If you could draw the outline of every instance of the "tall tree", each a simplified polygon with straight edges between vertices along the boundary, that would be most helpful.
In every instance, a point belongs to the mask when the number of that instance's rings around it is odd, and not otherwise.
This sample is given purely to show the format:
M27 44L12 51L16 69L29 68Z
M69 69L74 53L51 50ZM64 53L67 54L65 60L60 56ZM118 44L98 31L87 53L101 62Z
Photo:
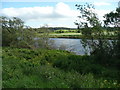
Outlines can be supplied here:
M120 7L116 8L116 9L113 13L113 11L109 13L104 16L105 20L104 21L106 27L111 27L109 26L116 28L114 29L118 31L116 33L117 39L112 42L113 48L111 48L112 55L111 55L113 59L117 60L116 61L116 62L115 66L116 64L118 68L120 64L120 59L119 61L120 57Z
M104 33L102 32L104 31L102 27L101 22L98 17L96 13L95 14L95 9L93 5L91 4L79 5L77 4L75 5L80 12L80 16L78 16L80 21L75 23L82 31L84 33L82 33L86 39L82 39L82 43L86 50L90 52L90 54L94 56L97 63L98 62L100 64L108 66L106 65L109 65L111 63L110 59L113 53L114 52L110 52L113 51L110 49L114 47L113 46L110 41L106 38L105 37ZM98 40L95 40L96 39Z

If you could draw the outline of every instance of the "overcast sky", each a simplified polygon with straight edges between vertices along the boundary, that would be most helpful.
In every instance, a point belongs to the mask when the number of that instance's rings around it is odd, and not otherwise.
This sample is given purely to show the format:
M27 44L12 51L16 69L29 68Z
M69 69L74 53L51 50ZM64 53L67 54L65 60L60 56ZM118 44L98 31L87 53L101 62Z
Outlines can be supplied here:
M42 2L38 0L33 2L34 1L30 2L26 0L17 1L15 0L2 0L2 10L1 8L0 14L1 16L14 17L18 17L22 19L25 23L27 25L33 27L37 27L35 28L45 25L43 24L48 24L49 27L67 27L74 28L78 27L73 23L77 20L77 16L81 15L80 14L78 10L76 10L75 4L84 4L88 1L84 0L86 1L83 0L74 2L74 1L67 2L63 2L66 0L60 0L55 2L55 0L50 2L51 1ZM101 1L93 0L89 0L89 2L87 3L94 4L96 9L96 13L97 13L101 21L102 19L103 21L103 15L110 12L111 11L115 10L115 9L118 5L118 0L112 0L114 1L106 0L99 0Z

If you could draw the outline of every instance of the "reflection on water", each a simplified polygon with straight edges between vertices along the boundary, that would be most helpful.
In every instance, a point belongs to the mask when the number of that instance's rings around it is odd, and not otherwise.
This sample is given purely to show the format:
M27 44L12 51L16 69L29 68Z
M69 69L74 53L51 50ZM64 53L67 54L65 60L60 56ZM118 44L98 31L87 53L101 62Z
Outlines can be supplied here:
M61 38L51 38L49 39L54 40L54 45L57 49L62 48L62 49L65 48L65 50L73 52L78 55L84 55L85 54L85 50L82 46L81 41L81 39L75 39Z

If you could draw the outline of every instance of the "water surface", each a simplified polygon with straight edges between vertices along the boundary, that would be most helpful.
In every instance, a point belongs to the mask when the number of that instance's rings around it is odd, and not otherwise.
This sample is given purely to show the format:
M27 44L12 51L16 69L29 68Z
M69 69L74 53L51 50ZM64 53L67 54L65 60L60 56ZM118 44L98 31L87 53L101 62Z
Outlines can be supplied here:
M54 45L57 49L61 49L73 52L78 55L84 55L85 54L85 50L82 45L81 43L81 39L76 39L62 38L49 38L54 41Z

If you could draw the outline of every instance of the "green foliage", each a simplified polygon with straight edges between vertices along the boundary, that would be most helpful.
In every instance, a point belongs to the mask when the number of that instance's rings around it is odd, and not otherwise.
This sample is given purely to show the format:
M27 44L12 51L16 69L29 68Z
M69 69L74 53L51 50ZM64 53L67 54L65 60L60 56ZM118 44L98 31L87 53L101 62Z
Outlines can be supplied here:
M80 28L84 28L81 30L83 32L81 33L87 36L91 36L93 32L94 33L97 34L95 33L96 29L97 31L101 31L99 30L101 26L101 24L95 12L94 11L95 9L93 5L91 4L86 3L85 5L80 5L76 4L75 6L78 8L76 9L80 11L80 16L77 17L80 19L80 20L74 23L78 26L79 30ZM95 30L94 32L94 28L96 28Z
M15 17L11 18L4 17L0 17L1 18L1 22L0 22L2 26L2 39L3 37L2 42L2 46L7 46L18 47L29 48L33 48L34 46L34 40L33 40L35 36L35 32L31 29L33 28L27 27L25 27L24 22L20 19Z
M28 48L35 49L36 47L43 48L48 48L46 49L50 48L50 45L47 44L51 44L54 43L49 40L49 31L46 26L42 27L37 30L35 30L29 27L24 25L24 22L20 19L15 17L11 18L4 17L0 17L1 18L1 22L0 22L2 26L2 46L9 46L13 47ZM38 37L37 33L40 33Z
M108 79L110 80L104 79L107 77L109 77L113 72L111 71L110 73L110 70L106 72L106 71L103 72L102 66L99 66L91 63L93 63L92 57L86 56L79 56L71 54L68 52L64 51L39 49L38 50L24 49L19 48L3 47L3 52L2 56L3 60L3 67L2 74L3 78L2 82L3 84L3 88L115 88L120 87L119 82L116 81L118 80L112 80L112 78ZM94 73L97 73L98 76L99 74L98 74L97 70L102 70L102 72L106 74L105 78L101 78L99 76L96 78L94 77ZM57 67L55 67L55 63L56 65L61 64L61 66ZM113 70L115 74L118 71ZM62 67L62 71L61 69L58 69ZM80 74L79 71L82 71ZM63 70L67 70L67 72L65 71Z
M97 18L97 14L94 12L94 8L95 9L93 5L89 4L81 5L76 4L77 9L80 11L81 15L79 17L78 15L79 19L83 19L86 21L82 22L81 21L77 23L78 22L74 23L80 28L82 28L81 30L83 35L85 36L83 37L87 37L91 40L87 40L83 38L81 44L82 42L84 49L85 47L86 51L89 51L90 49L90 53L94 58L95 62L98 64L100 64L106 67L111 67L119 69L118 66L118 64L120 64L118 55L120 54L119 49L120 51L119 42L120 42L119 37L119 31L115 31L117 32L113 35L117 37L116 38L115 40L111 40L107 39L104 33L105 31L102 27L101 23L98 17ZM113 25L118 27L119 30L119 8L117 8L115 13L111 12L111 13L105 15L106 21L105 19L105 24L109 26L109 24L113 24ZM93 40L95 39L97 38L97 40ZM108 36L110 36L109 34ZM111 37L113 37L112 35Z
M106 27L109 27L110 25L114 26L114 27L116 30L115 35L117 36L116 40L113 40L112 42L112 46L108 45L111 47L109 47L109 51L110 51L108 55L110 56L108 56L110 60L109 59L109 64L110 62L111 66L115 66L119 69L118 63L119 65L120 63L120 30L119 32L120 28L120 7L116 8L117 9L113 12L111 12L107 14L104 16L105 20L104 21L105 27L108 29L110 29Z
M104 19L105 26L113 25L115 27L120 27L120 7L116 8L115 12L113 12L113 11L109 13L104 15L105 21ZM118 30L119 30L119 29L118 28Z
M41 48L52 49L52 48L54 41L49 39L50 35L49 36L50 31L51 30L49 30L47 25L46 25L42 27L37 29L36 31L37 33L36 38L35 42L36 40L35 44L36 42L36 47L39 48ZM38 33L39 33L39 34L38 35Z

